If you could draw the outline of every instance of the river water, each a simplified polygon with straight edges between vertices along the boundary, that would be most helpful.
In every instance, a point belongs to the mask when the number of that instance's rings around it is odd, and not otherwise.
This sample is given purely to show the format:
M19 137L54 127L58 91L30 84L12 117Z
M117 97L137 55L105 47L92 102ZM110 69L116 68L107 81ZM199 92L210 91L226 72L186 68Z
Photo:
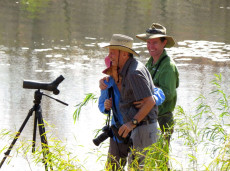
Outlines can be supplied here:
M44 119L54 127L47 127L49 137L54 135L67 144L71 152L77 155L85 170L103 170L107 148L106 144L98 149L93 145L92 140L95 134L95 130L101 128L106 118L99 111L96 103L88 104L81 112L79 120L74 123L73 114L76 109L75 105L81 102L87 93L93 93L99 96L98 80L105 76L100 72L105 68L103 59L108 53L106 49L100 48L108 43L113 33L120 33L135 37L136 34L144 32L155 21L167 27L167 34L173 36L177 42L176 46L166 50L175 59L180 73L180 86L178 90L178 100L177 104L189 111L195 105L194 100L201 94L208 94L213 88L210 82L214 78L214 74L222 73L224 85L228 91L230 81L229 77L230 67L230 0L196 0L190 1L176 0L172 1L166 0L126 0L122 1L112 0L108 1L104 0L95 1L89 0L0 0L0 108L0 129L6 129L17 131L26 117L29 110L33 105L34 89L23 89L23 80L32 80L42 82L51 82L61 74L65 79L59 86L60 94L56 95L49 91L44 90L43 93L68 103L70 106L65 106L47 97L43 96L41 104ZM41 170L40 166L30 166L23 157L14 157L9 165L4 164L3 168L7 170L31 170ZM145 44L134 37L134 49L141 54L139 60L145 63L149 57ZM30 118L21 135L20 139L31 140L33 131L33 117ZM174 150L172 155L180 161L184 161L184 157ZM2 147L12 142L1 139L0 146ZM176 142L171 144L176 148L180 146ZM186 161L182 164L186 168ZM3 152L0 156L3 157ZM102 155L104 156L97 160Z

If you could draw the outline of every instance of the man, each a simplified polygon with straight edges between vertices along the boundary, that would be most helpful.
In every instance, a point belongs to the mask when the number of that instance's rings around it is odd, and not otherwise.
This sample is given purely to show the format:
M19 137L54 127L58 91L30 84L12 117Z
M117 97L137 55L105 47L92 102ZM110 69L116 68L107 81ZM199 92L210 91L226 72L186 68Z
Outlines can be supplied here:
M117 67L118 66L112 66L110 60L108 55L105 59L105 63L107 67L103 72L105 74L110 76L108 80L108 81L102 79L100 82L100 88L104 82L106 88L101 90L101 95L99 98L98 102L98 106L101 112L104 113L109 114L111 107L113 112L111 123L111 126L114 127L114 125L117 129L119 126L123 124L123 118L120 112L119 105L120 96L121 82L121 77L118 76ZM112 170L121 170L126 165L128 153L130 148L130 143L119 139L116 135L116 134L111 138L110 139L108 155L108 160L107 169ZM156 106L161 105L165 98L164 94L162 90L158 88L154 88L154 94L153 96L155 100Z
M136 37L146 42L147 42L147 46L150 56L151 56L146 64L146 66L151 74L155 86L161 88L164 93L166 98L162 105L159 106L158 120L162 133L166 133L166 139L169 146L171 134L173 133L173 127L174 123L173 116L173 111L175 107L177 99L177 93L176 89L179 85L179 75L178 70L172 58L167 55L165 48L171 48L175 43L172 37L166 35L166 28L158 23L153 23L150 28L146 30L146 33L136 35Z
M158 136L157 109L154 98L152 96L154 89L154 85L150 74L145 66L134 58L133 59L133 55L138 55L132 48L133 40L132 38L124 35L118 34L114 34L109 45L105 47L109 49L109 57L111 61L113 66L117 66L119 75L122 78L121 81L120 93L119 108L122 115L124 124L119 128L118 134L124 138L128 136L131 132L131 137L134 149L138 151L142 151L145 147L149 146L157 141ZM142 100L143 104L138 108L133 104L134 102ZM142 156L139 161L139 164L142 164L144 157Z

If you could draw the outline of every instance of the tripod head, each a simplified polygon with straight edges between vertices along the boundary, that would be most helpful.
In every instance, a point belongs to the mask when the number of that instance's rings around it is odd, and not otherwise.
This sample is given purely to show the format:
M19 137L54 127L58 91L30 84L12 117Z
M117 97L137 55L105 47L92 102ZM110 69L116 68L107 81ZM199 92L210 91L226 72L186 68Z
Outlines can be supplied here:
M48 83L38 82L26 80L23 81L23 88L32 89L41 89L51 91L53 91L53 94L58 95L60 91L57 88L60 83L64 80L64 77L61 75L52 82Z

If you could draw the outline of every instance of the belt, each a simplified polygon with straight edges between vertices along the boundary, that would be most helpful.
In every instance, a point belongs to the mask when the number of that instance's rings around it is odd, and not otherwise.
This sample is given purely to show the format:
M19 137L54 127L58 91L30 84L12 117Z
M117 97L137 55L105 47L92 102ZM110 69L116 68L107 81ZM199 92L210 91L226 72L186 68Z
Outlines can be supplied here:
M146 125L151 124L157 122L157 119L152 119L154 120L145 120L140 122L137 126Z

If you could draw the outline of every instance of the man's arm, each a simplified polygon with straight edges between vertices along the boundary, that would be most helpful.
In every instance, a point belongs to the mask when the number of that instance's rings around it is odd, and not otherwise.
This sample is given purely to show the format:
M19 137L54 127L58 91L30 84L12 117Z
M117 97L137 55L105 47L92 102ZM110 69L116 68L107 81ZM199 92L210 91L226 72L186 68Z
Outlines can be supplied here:
M155 105L155 101L152 96L150 96L143 99L143 104L137 113L134 117L138 122L138 123L142 121L148 114L154 106ZM133 125L131 121L130 121L126 123L121 126L118 132L120 136L124 137L125 139L129 133L131 131L137 126Z
M155 105L158 106L162 104L164 102L165 98L164 91L163 93L162 89L158 88L155 87L154 89L154 93L153 98L154 98L153 100L155 101ZM141 101L137 101L132 104L134 104L136 108L141 108L141 107L143 104L143 100L139 100Z

